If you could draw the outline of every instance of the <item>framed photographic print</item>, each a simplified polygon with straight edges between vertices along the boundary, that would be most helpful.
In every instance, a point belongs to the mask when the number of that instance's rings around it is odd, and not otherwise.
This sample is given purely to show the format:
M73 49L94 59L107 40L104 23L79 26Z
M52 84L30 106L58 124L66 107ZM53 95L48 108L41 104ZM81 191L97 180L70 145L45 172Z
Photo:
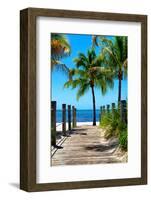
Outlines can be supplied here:
M20 11L20 101L20 188L26 191L38 191L103 187L147 184L147 16L143 15L110 13L32 8L28 8Z

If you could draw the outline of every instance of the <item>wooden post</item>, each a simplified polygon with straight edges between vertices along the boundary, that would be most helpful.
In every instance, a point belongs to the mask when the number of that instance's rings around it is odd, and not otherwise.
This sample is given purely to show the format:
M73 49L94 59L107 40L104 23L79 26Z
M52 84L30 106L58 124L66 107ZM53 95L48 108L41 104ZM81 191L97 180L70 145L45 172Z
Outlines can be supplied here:
M105 106L103 106L103 114L105 114Z
M112 114L115 110L115 103L112 103Z
M127 119L126 114L126 100L121 100L120 105L120 117L122 122L126 123L127 121L126 117Z
M114 119L115 113L115 103L112 103L112 119Z
M55 146L56 144L56 101L51 101L51 145Z
M102 112L102 106L100 106L100 116L99 117L101 122Z
M76 127L76 108L74 108L74 127Z
M107 113L111 112L110 111L110 105L108 103L107 108Z
M72 126L74 129L74 106L72 106Z
M62 129L63 135L66 135L66 104L62 104Z
M68 130L71 130L71 105L68 105Z

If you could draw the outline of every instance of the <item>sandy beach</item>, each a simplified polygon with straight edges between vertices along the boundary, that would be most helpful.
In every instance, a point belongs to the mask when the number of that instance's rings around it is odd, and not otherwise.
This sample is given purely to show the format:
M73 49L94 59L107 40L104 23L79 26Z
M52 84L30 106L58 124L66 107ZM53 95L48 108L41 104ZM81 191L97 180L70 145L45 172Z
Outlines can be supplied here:
M77 127L85 125L90 126L94 125L93 124L93 122L77 122ZM56 126L56 130L58 131L62 131L62 123L57 123ZM66 130L68 130L68 123L66 123ZM99 124L99 122L96 122L97 127ZM71 125L72 127L72 124Z

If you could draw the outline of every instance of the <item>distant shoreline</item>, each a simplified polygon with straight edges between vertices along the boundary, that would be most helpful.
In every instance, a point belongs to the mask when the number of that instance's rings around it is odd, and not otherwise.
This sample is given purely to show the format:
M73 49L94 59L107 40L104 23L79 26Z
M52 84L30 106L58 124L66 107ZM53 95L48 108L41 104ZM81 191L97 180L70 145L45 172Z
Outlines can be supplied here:
M77 122L77 126L81 126L85 125L88 126L92 126L93 124L93 122ZM62 131L62 123L56 123L56 130L58 131ZM66 128L68 132L68 123L66 123ZM97 120L96 125L99 126L99 122Z

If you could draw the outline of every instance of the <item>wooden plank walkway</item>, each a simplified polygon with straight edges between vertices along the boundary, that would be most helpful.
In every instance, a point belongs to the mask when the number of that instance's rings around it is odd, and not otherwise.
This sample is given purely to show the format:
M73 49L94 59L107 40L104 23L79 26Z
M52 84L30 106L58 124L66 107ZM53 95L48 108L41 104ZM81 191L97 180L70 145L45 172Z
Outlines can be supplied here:
M55 153L52 157L51 164L52 166L65 165L72 165L91 164L110 163L114 163L121 162L118 155L114 153L118 147L118 143L117 139L107 140L104 137L103 132L99 127L95 126L86 125L84 126L80 126L73 129L70 134L70 137L66 137L61 145L63 148L56 149Z

